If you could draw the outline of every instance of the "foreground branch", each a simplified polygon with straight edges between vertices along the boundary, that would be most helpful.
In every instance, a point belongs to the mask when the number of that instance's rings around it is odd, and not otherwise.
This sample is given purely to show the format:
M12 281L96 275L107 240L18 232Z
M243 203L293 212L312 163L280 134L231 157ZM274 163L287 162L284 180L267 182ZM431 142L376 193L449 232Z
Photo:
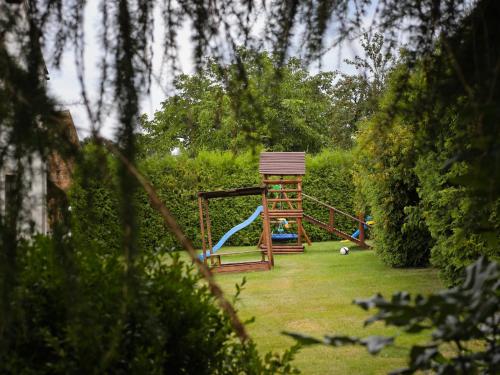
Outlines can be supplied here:
M242 342L248 341L249 337L243 324L237 315L236 311L232 305L225 297L222 290L216 282L209 268L202 262L199 259L192 243L184 234L169 210L160 199L155 189L149 182L125 156L109 141L96 135L97 140L103 144L107 150L117 157L121 161L128 171L140 184L148 195L151 206L161 214L167 226L188 253L192 260L197 266L199 271L208 284L210 292L215 296L220 306L228 315L235 331Z

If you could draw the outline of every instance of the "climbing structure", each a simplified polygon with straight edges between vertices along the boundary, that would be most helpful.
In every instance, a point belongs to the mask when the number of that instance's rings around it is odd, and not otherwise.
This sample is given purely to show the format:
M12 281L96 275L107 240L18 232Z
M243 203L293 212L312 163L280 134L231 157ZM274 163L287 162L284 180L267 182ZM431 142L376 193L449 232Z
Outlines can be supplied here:
M300 253L304 251L303 240L311 246L311 242L302 224L306 221L327 231L343 239L350 241L363 248L369 248L365 241L365 229L370 226L364 219L363 215L356 217L340 210L302 192L302 178L305 174L305 152L263 152L260 156L259 170L264 184L268 190L269 220L272 230L271 239L273 243L273 250L274 254L287 253ZM303 212L303 198L316 205L318 209L328 211L328 223ZM337 217L342 217L342 221L350 221L358 227L357 235L345 233L337 227ZM279 230L285 221L290 228L286 233L281 233ZM263 242L264 232L258 245L265 250L266 246ZM288 241L285 243L275 243L279 241Z
M264 270L268 270L272 268L274 264L272 243L271 239L267 199L267 189L264 187L249 187L222 191L198 192L198 201L203 252L200 256L200 259L215 272L240 272ZM225 233L215 246L213 245L211 228L212 226L209 210L209 203L210 199L237 197L238 196L262 195L262 206L258 206L251 216ZM250 251L222 252L224 253L217 252L220 248L232 235L246 227L256 220L260 216L262 216L263 231L261 237L262 241L266 245L264 249ZM239 259L243 256L252 255L259 255L260 259L248 261L225 262L225 260L236 255Z
M260 154L259 172L262 177L262 181L268 192L268 200L267 198L269 221L272 229L271 240L273 253L277 254L288 253L299 253L304 251L303 239L309 244L311 243L303 227L302 222L303 218L302 195L302 177L305 173L305 152L264 152ZM260 248L267 249L267 243L263 241L265 233L263 231L259 244ZM285 221L288 228L286 233L277 232Z
M274 263L273 254L284 254L303 253L305 240L311 246L311 242L303 226L303 220L308 222L342 238L353 242L362 247L369 247L365 241L365 229L371 225L364 220L363 214L357 218L342 211L302 192L302 178L305 174L305 152L263 152L260 156L259 171L262 178L262 186L221 191L203 192L198 192L198 201L203 252L199 257L215 272L240 272L272 269ZM261 194L262 200L262 206L258 206L253 213L245 220L229 230L213 246L211 229L212 225L209 212L209 203L210 199L235 197ZM258 244L258 250L230 252L218 252L222 245L234 234L254 222L258 217L262 218L263 229ZM328 223L310 215L305 214L303 210L303 198L307 199L328 213ZM336 224L336 216L343 216L343 221L348 220L353 221L359 229L351 235L340 230ZM237 256L240 260L242 255L254 253L259 255L260 259L248 261L225 262L226 257Z

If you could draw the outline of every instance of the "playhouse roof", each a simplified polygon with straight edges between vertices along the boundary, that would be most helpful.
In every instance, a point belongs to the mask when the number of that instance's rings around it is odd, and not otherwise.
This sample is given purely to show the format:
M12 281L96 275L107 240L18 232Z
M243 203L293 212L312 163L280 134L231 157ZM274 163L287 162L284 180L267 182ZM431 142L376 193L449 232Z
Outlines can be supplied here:
M259 173L270 175L305 175L305 152L262 152L260 156Z

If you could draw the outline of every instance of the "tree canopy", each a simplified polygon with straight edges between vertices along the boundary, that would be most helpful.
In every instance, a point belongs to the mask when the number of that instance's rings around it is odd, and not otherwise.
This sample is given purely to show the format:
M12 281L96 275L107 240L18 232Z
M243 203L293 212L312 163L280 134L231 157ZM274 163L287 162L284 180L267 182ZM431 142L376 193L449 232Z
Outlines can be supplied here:
M231 65L221 65L210 59L199 72L191 76L182 75L175 82L177 94L167 99L151 121L144 121L143 126L146 131L147 152L168 153L176 146L190 153L196 153L201 150L229 150L238 153L259 145L269 150L280 151L296 151L303 150L315 153L330 143L329 130L331 126L333 87L333 73L309 74L299 59L292 58L281 66L277 56L240 49L238 53L239 62ZM245 74L244 84L241 80L238 64L242 64Z
M146 154L166 155L176 149L195 155L201 150L229 151L240 153L257 146L272 151L305 151L317 154L321 149L329 147L349 149L353 145L358 124L375 110L393 59L391 53L384 50L384 40L381 34L377 34L371 39L364 33L363 48L367 56L363 58L356 56L354 60L346 62L355 67L357 72L350 75L337 72L320 72L316 74L309 73L304 61L297 58L289 58L283 64L278 55L239 48L237 52L237 62L226 65L209 58L198 72L192 75L180 75L175 82L176 94L166 98L161 108L150 120L143 116L142 124L145 134L141 136Z

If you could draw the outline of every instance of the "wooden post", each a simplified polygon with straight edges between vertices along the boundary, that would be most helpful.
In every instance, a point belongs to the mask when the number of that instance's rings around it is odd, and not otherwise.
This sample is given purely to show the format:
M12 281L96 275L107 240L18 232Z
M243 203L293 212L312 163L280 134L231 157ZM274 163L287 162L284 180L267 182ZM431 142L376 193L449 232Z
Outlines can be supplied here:
M364 219L364 214L362 213L361 212L358 216L359 219L363 221L363 222L360 222L359 223L359 231L360 231L359 235L359 239L363 246L365 245L365 234L364 223L363 225Z
M203 205L201 196L198 196L198 204L199 212L200 224L202 241L203 259L205 264L207 264L206 251L205 227L204 223L203 214Z
M331 207L329 210L329 224L330 228L334 228L334 215L335 213L333 209Z
M312 243L306 231L303 227L302 225L302 233L308 245L311 246L312 244Z
M266 195L267 193L267 189L264 189L262 193L262 203L264 211L263 213L264 239L267 249L268 260L273 268L274 265L274 261L272 247L271 231L270 224L269 211L267 199Z
M297 205L297 210L301 211L301 213L303 209L302 202L302 177L300 176L298 177L297 188L298 192L297 193L297 200L298 198ZM302 217L297 217L297 234L298 240L297 242L300 247L302 244Z
M257 248L261 248L260 247L263 241L264 235L264 230L261 231L263 232L261 232L257 246Z
M209 212L209 206L208 199L204 199L203 203L204 203L205 214L207 227L207 234L208 240L209 254L212 255L213 253L212 239L211 232L211 222ZM210 257L211 259L211 263L212 265L214 261L212 257Z

